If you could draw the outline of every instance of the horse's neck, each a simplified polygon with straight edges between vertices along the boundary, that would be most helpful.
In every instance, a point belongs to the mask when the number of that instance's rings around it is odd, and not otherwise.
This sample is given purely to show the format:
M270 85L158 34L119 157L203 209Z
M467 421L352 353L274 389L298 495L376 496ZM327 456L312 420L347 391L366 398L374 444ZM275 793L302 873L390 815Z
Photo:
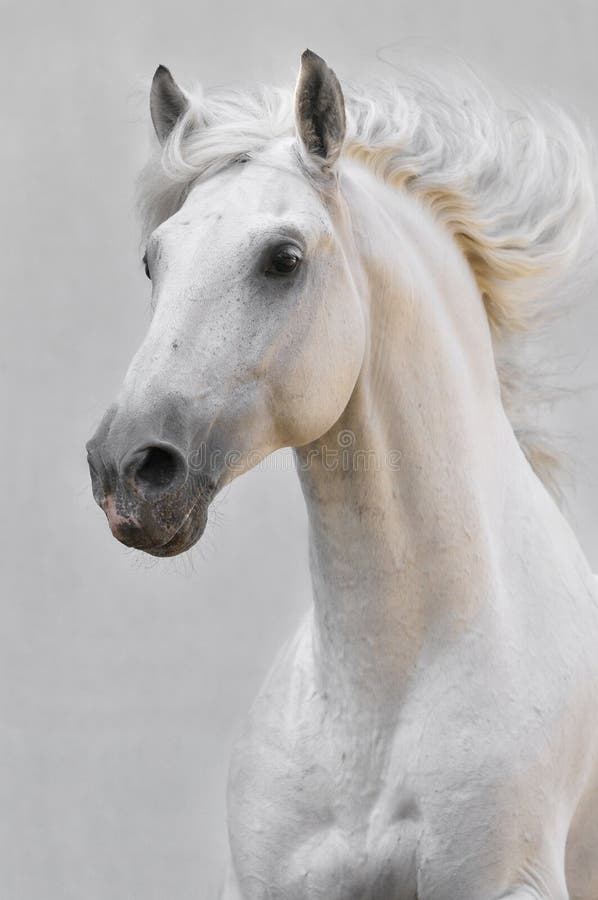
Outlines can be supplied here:
M360 218L353 223L369 287L366 309L370 333L363 368L353 395L339 423L314 446L298 450L302 484L308 507L315 616L315 651L322 677L353 696L364 690L369 702L388 691L395 699L418 660L442 647L474 617L491 615L502 587L500 562L505 518L510 505L523 503L533 477L502 409L485 312L471 273L448 237L417 206L356 173L345 185L349 204L361 207Z

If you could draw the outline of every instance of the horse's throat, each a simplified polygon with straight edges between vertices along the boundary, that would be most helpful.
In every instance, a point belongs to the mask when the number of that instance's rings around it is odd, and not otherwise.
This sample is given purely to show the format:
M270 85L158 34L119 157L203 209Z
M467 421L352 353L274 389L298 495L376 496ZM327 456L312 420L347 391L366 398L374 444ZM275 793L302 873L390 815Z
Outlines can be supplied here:
M437 367L425 381L419 368L404 366L393 372L390 360L388 372L377 363L375 376L366 370L340 422L314 446L297 451L310 524L310 556L314 593L315 648L323 672L354 690L396 693L425 656L439 651L488 605L499 588L499 565L503 512L509 474L523 459L500 404L474 403L455 377Z

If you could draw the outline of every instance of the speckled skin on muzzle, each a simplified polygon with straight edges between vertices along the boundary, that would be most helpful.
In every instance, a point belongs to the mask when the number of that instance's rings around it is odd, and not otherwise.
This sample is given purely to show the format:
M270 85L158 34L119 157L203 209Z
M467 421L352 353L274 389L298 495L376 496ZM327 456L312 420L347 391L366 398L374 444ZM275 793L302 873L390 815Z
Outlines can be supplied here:
M159 557L174 556L190 548L202 535L206 527L209 505L216 491L216 484L208 474L189 465L192 452L181 428L172 428L177 417L167 405L156 437L156 426L152 433L138 419L134 422L119 412L118 406L114 405L107 412L87 447L94 498L106 515L113 536L125 545ZM176 462L160 480L160 469L152 480L142 479L143 465L149 451L157 449ZM145 435L145 441L135 443L136 432ZM138 448L130 451L131 446Z

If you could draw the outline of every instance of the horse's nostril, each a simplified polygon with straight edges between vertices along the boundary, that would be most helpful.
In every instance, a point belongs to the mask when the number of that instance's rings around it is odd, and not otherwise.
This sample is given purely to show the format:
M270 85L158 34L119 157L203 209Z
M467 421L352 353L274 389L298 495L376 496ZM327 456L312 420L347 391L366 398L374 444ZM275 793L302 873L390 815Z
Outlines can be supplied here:
M183 478L186 469L184 458L176 449L157 446L147 447L134 469L133 476L136 485L142 490L164 491Z

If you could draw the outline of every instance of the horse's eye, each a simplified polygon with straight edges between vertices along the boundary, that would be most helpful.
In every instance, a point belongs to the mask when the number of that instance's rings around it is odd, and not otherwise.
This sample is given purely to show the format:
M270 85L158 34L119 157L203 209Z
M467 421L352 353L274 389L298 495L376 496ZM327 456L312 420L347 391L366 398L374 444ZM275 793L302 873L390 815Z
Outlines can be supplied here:
M302 260L302 254L299 248L295 245L286 245L277 249L272 257L266 270L266 274L271 275L287 275L292 273L299 265Z
M144 270L147 278L151 280L151 277L148 263L147 258L144 254L144 256L142 261L144 265Z

